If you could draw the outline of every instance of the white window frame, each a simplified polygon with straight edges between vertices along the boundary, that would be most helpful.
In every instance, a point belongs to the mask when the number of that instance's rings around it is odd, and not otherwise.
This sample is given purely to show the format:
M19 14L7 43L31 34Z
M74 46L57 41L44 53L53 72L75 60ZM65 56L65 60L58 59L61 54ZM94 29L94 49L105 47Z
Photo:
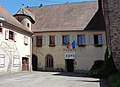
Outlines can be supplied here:
M18 55L14 55L13 58L13 67L19 67L20 63L20 56Z
M5 66L5 55L4 54L0 54L0 68L4 68Z

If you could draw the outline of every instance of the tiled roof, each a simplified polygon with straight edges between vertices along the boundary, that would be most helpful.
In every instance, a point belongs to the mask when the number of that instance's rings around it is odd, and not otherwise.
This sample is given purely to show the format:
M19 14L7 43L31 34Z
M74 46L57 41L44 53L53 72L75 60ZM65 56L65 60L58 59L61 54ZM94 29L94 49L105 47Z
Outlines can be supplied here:
M98 10L98 2L94 1L90 1L92 2L79 2L66 4L54 5L46 6L38 7L40 6L32 7L27 7L26 9L33 13L35 15L36 19L36 23L33 25L32 26L33 31L64 31L69 30L67 31L72 30L84 30L94 16Z
M24 15L30 17L33 23L35 23L35 18L34 14L31 13L31 12L24 8L21 8L14 16L20 15Z
M21 29L22 30L26 31L30 33L31 33L33 32L29 31L29 29L25 27L19 22L17 22L19 21L15 18L8 12L0 5L0 18L6 19L3 21L11 25Z

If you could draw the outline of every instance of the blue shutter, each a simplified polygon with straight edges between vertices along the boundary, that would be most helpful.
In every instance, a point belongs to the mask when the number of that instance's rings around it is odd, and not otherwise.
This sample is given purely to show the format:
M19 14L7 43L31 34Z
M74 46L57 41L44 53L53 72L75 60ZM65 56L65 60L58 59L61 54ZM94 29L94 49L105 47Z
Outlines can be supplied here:
M80 36L78 34L77 39L77 43L79 46L80 42Z
M98 35L98 44L102 44L102 35Z
M82 42L81 44L85 44L85 36L81 36L82 40L81 38Z

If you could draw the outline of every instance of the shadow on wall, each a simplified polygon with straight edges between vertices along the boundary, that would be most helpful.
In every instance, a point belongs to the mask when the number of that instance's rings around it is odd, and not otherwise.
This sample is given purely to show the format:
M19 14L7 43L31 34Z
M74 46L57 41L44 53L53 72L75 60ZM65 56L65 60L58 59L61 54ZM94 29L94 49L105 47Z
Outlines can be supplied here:
M32 54L32 69L33 71L37 71L38 70L38 66L37 68L38 64L38 59L36 55L34 54Z

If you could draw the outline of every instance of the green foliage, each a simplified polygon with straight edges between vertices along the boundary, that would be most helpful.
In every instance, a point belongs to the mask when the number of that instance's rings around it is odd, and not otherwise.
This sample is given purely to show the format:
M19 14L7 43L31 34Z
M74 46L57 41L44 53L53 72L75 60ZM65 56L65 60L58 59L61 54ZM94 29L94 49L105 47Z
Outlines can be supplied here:
M107 78L109 75L110 75L118 72L114 63L113 57L111 56L105 61L104 65L103 70L107 71L104 73Z
M109 54L110 56L109 51L108 47L107 46L106 51L104 57L104 58L106 62L109 58Z
M94 64L90 70L89 75L93 77L102 77L103 75L103 69L104 61L102 60L98 60L94 62Z
M109 77L108 79L111 83L112 87L120 87L120 73L116 73L118 74L114 74L110 76Z
M108 46L105 53L105 60L103 70L105 70L105 73L104 73L106 77L107 77L112 74L115 73L117 73L118 72L114 63L114 61L112 55L109 54L109 51Z

